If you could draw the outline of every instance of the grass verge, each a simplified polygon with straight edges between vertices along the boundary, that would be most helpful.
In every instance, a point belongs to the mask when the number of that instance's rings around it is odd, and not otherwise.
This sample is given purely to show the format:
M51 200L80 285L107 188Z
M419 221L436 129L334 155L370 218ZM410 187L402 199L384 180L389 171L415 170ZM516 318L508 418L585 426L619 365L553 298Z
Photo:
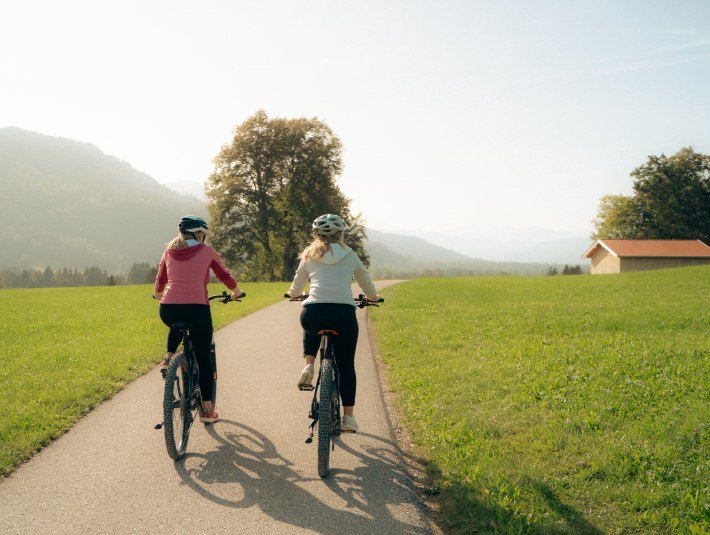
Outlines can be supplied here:
M158 303L151 299L152 285L133 286L0 290L4 313L0 319L0 421L0 476L5 475L39 449L68 430L83 415L118 391L127 383L153 367L164 355L167 329L158 317ZM239 286L249 295L240 303L212 304L213 322L217 328L280 300L289 285L282 283L243 283ZM225 287L212 284L210 293L220 293Z
M429 464L430 475L443 512L453 533L703 533L710 526L708 445L710 326L710 267L701 267L606 276L519 278L420 279L385 289L386 307L370 310L382 358L388 368L388 381L398 394L406 422Z

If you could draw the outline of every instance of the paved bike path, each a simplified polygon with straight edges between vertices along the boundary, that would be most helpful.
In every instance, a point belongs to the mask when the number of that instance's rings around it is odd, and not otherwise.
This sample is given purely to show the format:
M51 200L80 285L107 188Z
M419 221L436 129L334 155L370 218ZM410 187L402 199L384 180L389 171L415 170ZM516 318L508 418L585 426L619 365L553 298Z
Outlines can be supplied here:
M429 532L392 435L365 321L365 312L359 310L360 334L356 362L358 385L356 412L362 432L343 436L331 454L331 474L325 481L318 477L316 467L316 444L306 444L310 393L299 392L295 386L302 363L301 355L300 304L283 302L261 310L216 332L219 374L217 403L221 421L211 427L196 423L192 430L185 459L176 463L166 456L162 431L152 429L162 418L162 382L157 368L135 381L0 483L0 534L151 533L260 533L416 534Z

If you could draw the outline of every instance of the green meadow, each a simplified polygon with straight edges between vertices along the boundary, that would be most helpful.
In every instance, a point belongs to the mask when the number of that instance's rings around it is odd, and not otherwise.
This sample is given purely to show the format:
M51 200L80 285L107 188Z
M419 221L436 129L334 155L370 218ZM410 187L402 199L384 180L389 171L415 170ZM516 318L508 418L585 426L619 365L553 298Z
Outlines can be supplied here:
M710 270L709 266L617 275L521 278L418 279L383 290L388 302L381 309L370 309L381 355L418 452L427 462L431 489L438 499L442 516L453 533L705 533L710 529L708 425L710 421Z
M158 303L151 298L152 285L105 287L0 290L3 312L0 318L0 410L0 476L7 473L37 450L66 431L83 415L118 391L127 383L154 367L164 356L167 329L158 318ZM241 303L212 303L213 320L216 328L280 300L288 285L281 283L244 283L239 286L248 294ZM222 293L223 285L212 285L209 293Z

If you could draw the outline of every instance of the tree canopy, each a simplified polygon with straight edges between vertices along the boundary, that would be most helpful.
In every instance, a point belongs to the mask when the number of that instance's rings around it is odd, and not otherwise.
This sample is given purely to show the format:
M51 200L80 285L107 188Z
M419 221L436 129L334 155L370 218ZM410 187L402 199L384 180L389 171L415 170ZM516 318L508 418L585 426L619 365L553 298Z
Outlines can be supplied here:
M710 156L695 152L690 146L671 156L649 156L648 161L632 172L634 194L630 196L616 195L605 195L601 200L598 215L594 222L595 228L592 238L623 239L700 239L707 244L710 237Z
M206 190L212 226L215 230L211 240L229 266L238 269L241 278L248 280L290 280L295 272L299 253L311 239L311 222L322 213L337 213L347 221L351 229L346 235L346 241L364 261L369 261L364 249L365 234L362 218L352 216L349 202L335 182L342 170L342 144L326 124L316 118L306 119L270 118L261 110L236 128L232 142L223 146L215 160L215 169L208 180Z

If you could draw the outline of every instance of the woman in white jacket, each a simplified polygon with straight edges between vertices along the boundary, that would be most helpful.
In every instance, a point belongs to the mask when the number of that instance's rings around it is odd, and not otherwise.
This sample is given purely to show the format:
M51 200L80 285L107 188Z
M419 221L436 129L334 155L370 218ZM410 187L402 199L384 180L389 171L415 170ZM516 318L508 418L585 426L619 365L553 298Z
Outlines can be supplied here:
M325 329L336 330L340 335L332 337L340 379L340 392L344 414L341 430L356 433L358 425L353 413L355 401L356 381L354 359L359 331L351 287L353 276L369 300L375 301L379 297L369 274L358 256L344 242L344 232L349 227L339 215L326 214L317 218L312 225L314 240L305 248L300 257L300 263L289 291L290 296L300 296L310 278L309 297L304 301L300 319L304 331L303 342L305 363L297 385L310 385L314 377L314 364L320 343L318 331Z

